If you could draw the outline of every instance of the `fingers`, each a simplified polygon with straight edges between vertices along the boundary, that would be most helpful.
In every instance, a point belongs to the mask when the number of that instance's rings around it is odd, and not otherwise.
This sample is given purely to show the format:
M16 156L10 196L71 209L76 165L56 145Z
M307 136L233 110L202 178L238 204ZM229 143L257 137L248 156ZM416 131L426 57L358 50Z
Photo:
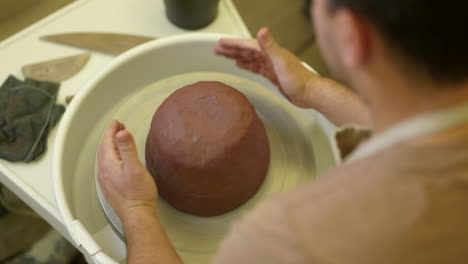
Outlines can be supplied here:
M216 54L229 58L237 60L253 60L257 59L261 57L261 54L257 51L247 49L243 50L239 49L224 49L215 51L217 53Z
M259 73L259 66L256 64L252 63L249 61L244 61L240 60L236 62L236 65L240 68L244 69L257 73Z
M124 124L120 122L115 120L118 124L118 130L121 131L119 130L124 130L125 129L125 125Z
M129 166L138 165L140 161L139 160L136 145L132 135L131 135L129 131L125 130L121 130L116 133L115 137L115 141L117 146L118 152L124 164Z
M124 128L124 125L118 121L114 120L112 120L107 129L104 136L104 140L106 141L110 141L110 139L113 139L114 135L120 130Z
M237 66L243 69L251 71L262 75L269 79L276 84L278 83L272 63L272 58L279 58L274 60L277 61L282 58L282 48L278 46L271 36L268 30L264 28L258 33L258 40L250 39L220 39L217 44L214 50L216 54L232 59L236 60ZM258 44L261 40L263 43Z
M115 120L112 120L105 132L100 145L99 147L98 156L101 162L108 158L113 159L118 159L118 154L115 143L114 138L115 138L115 134L119 131L125 129L125 126L121 123Z
M216 54L224 56L233 59L240 60L255 59L261 56L261 50L256 40L238 39L221 39L216 46L214 50Z
M279 59L282 53L282 49L274 39L271 35L270 31L266 28L261 28L257 34L257 40L262 50L273 60Z
M257 73L259 73L260 68L262 67L261 65L265 63L265 56L261 50L256 40L229 39L221 39L218 44L215 48L215 52L219 55L235 60L238 67Z
M242 50L244 49L255 50L260 51L261 50L256 40L252 39L235 39L221 38L218 42L215 48L215 50L220 49L225 49L223 50L230 49Z

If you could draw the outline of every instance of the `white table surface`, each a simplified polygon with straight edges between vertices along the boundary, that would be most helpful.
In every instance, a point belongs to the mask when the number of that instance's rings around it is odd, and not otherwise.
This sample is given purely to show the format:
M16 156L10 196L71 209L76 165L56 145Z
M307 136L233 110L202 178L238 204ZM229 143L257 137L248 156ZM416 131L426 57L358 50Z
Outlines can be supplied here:
M23 65L55 58L82 53L81 49L40 41L39 37L44 35L77 31L97 31L125 33L160 37L188 32L194 32L180 29L170 23L165 16L163 0L78 0L73 3L0 43L0 82L4 82L10 73L22 78L20 70ZM0 161L0 182L16 194L66 237L68 234L62 222L55 200L52 181L53 147L56 132L54 129L48 138L48 150L39 161L26 164ZM224 33L246 37L250 37L248 30L230 0L221 0L218 17L213 23L198 31ZM66 96L76 94L85 83L95 74L105 67L114 57L97 53L93 53L91 60L82 72L63 83L59 94L58 103L63 103Z

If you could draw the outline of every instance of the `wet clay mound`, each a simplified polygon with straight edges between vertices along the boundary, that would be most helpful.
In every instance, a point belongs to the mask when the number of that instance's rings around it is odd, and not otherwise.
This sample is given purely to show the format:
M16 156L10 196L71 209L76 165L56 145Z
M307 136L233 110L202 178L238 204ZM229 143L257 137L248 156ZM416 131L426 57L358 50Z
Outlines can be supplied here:
M252 105L242 93L231 87L219 82L199 82L184 87L171 94L159 107L153 117L146 143L146 160L147 168L156 180L160 195L175 208L188 213L203 216L212 216L225 213L241 205L254 195L262 183L268 171L270 156L270 150L265 128Z

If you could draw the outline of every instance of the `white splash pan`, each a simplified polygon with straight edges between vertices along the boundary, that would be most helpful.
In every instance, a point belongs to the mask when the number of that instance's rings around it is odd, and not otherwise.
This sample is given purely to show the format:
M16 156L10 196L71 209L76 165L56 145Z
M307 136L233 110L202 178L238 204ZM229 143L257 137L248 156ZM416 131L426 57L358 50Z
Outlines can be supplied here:
M322 115L313 110L305 110L294 107L284 100L274 86L265 78L237 68L233 62L213 54L213 49L219 37L230 37L217 34L188 34L155 40L131 50L118 57L84 87L74 99L63 117L58 130L54 153L53 173L55 196L65 225L72 238L84 254L95 263L125 263L125 245L111 226L99 202L94 179L95 163L95 156L100 139L108 123L132 101L148 86L158 81L178 75L199 72L215 72L234 76L254 82L265 90L255 94L254 105L263 100L257 96L264 96L271 106L274 112L278 111L286 113L297 126L276 124L285 134L289 130L302 137L310 137L312 144L308 155L314 169L311 173L311 177L318 175L336 164L335 148L330 138L334 128ZM192 264L209 262L209 256L180 252L186 263ZM268 115L263 104L261 115Z

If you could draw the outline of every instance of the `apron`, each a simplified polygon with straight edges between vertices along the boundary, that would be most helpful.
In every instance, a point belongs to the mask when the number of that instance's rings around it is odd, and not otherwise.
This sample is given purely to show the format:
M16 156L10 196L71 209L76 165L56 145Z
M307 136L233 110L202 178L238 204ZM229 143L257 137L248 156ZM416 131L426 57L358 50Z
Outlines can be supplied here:
M384 150L396 144L406 140L434 133L450 129L461 125L468 122L468 103L448 109L421 115L401 122L395 125L379 134L377 134L359 146L345 161L346 163L362 159Z

